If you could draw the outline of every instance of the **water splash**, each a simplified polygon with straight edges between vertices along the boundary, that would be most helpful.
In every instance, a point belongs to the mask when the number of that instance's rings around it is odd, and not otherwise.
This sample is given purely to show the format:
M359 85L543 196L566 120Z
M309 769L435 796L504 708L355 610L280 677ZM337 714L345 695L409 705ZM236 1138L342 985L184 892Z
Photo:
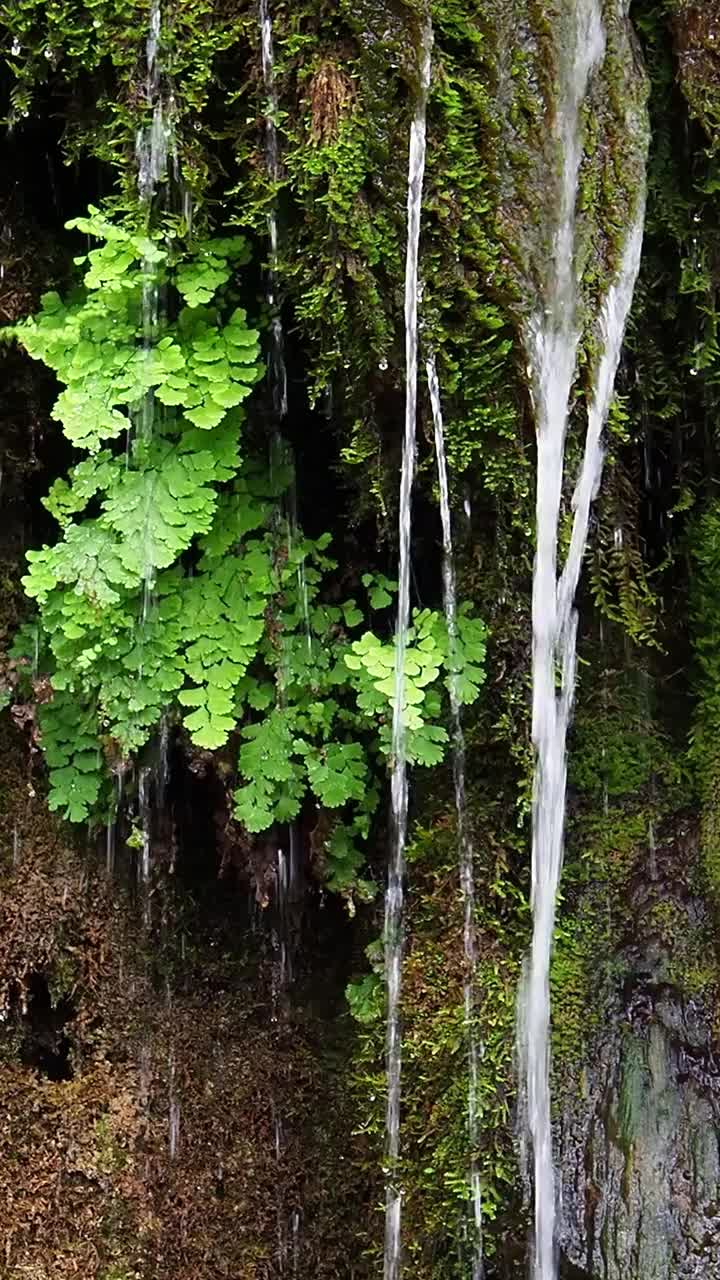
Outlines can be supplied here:
M279 240L277 210L273 200L267 215L267 223L270 248L266 295L270 316L270 331L271 343L269 365L269 374L276 416L281 419L287 415L288 405L284 333L280 309L277 279L277 269ZM259 0L259 18L260 22L263 77L268 107L265 118L265 158L268 175L274 185L279 183L281 176L278 136L276 121L279 107L275 75L272 19L270 14L268 0Z
M405 718L405 660L410 614L411 497L415 466L418 363L418 263L423 184L426 152L426 111L431 77L432 29L429 18L422 29L419 56L418 94L410 134L407 213L408 218L405 287L406 402L399 517L399 586L395 649L395 673L392 736L392 775L391 784L393 839L386 892L384 925L387 1002L386 1056L387 1064L386 1136L388 1172L385 1231L384 1280L398 1280L402 1270L401 1247L402 1192L399 1183L401 1058L402 1054L400 1016L403 940L402 936L408 801Z
M443 595L448 634L450 669L449 690L453 751L453 771L457 826L460 879L463 907L463 929L465 968L464 991L464 1013L469 1075L467 1123L468 1127L471 1242L471 1280L482 1280L484 1273L482 1195L478 1155L481 1121L479 1067L482 1050L476 1031L476 970L474 849L468 828L466 804L466 752L458 689L458 652L457 597L442 406L435 359L432 354L425 363L433 417L443 536Z
M527 1121L532 1147L535 1199L535 1249L532 1272L536 1280L554 1280L557 1274L555 1247L556 1198L550 1108L550 1004L549 973L557 893L562 862L566 791L566 742L575 689L577 618L574 603L587 537L591 504L599 485L603 463L602 434L612 396L625 326L638 271L645 205L640 199L617 278L608 293L599 321L599 361L588 417L584 456L573 498L574 513L570 547L559 579L557 573L558 539L567 423L580 334L575 212L582 147L582 107L591 73L604 56L605 37L599 0L582 0L573 8L571 37L560 53L558 103L554 126L556 146L563 164L551 261L543 306L531 320L526 335L537 430L537 535L533 585L533 739L536 755L533 802L532 896L533 939L519 998L519 1057L525 1077Z

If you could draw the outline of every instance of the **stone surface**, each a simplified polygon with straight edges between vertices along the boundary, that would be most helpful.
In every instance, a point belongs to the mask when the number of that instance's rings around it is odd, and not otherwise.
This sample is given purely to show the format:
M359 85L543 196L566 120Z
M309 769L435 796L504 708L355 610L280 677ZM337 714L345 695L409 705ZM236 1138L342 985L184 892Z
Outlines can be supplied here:
M649 857L631 892L630 925L619 958L623 975L571 1098L565 1103L560 1126L562 1185L561 1251L569 1263L590 1280L695 1280L717 1274L720 1243L720 1059L708 1009L676 979L675 953L685 935L703 936L712 947L712 928L706 911L690 891L689 852L692 856L693 836L685 826ZM658 919L669 918L669 907L675 922L671 933L658 928Z

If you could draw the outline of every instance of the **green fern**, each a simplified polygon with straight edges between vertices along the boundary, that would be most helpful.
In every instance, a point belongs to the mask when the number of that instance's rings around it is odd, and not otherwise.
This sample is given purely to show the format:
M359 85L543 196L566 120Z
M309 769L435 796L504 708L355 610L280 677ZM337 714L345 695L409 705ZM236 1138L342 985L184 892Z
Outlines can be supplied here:
M182 725L193 744L209 751L237 742L236 818L252 833L295 818L309 795L330 815L325 849L329 887L341 893L369 893L358 875L389 756L395 682L395 646L368 629L369 614L390 609L396 585L381 574L362 576L367 599L328 604L326 584L336 570L327 534L313 541L283 527L278 505L293 476L286 464L268 466L243 451L244 401L262 374L258 336L228 287L249 254L243 237L216 238L182 249L118 225L93 209L71 226L103 242L80 259L84 286L66 302L55 293L44 295L41 312L10 331L33 357L52 367L63 387L53 411L69 441L88 455L53 485L45 503L60 525L59 541L29 554L25 590L38 607L42 674L48 676L55 696L40 708L39 729L50 776L50 804L72 821L83 821L101 806L111 771L147 744L167 717ZM441 615L424 609L415 613L406 652L404 713L410 760L427 766L441 761L449 738L443 724L449 679L454 678L463 703L476 699L483 677L485 627L462 610L452 672L446 626ZM167 317L150 343L143 321L143 292L153 281L168 298ZM28 633L18 636L15 653L30 657Z

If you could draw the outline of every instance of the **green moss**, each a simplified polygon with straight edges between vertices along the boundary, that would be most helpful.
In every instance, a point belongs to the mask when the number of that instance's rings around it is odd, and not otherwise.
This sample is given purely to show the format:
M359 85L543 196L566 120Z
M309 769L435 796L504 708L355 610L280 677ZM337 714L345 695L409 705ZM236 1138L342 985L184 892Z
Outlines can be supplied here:
M82 0L26 0L21 4L1 0L0 17L11 50L8 60L13 79L8 121L21 134L24 119L34 112L41 94L71 95L63 142L68 161L89 154L112 166L124 182L126 200L135 201L135 137L148 109L144 96L143 45L149 22L149 0L95 0L87 6ZM163 61L172 76L176 145L186 183L198 200L205 195L210 178L218 173L206 147L210 137L226 136L232 124L216 119L217 87L222 59L232 52L235 57L245 57L244 33L256 17L243 2L220 7L212 0L182 0L163 27Z
M128 1163L128 1156L127 1152L118 1141L117 1135L108 1115L103 1115L97 1119L94 1126L95 1144L97 1155L97 1166L101 1173L111 1175L122 1171Z
M664 11L671 16L675 50L679 65L680 81L692 115L699 121L708 136L712 147L716 148L720 140L720 53L717 46L717 31L720 18L720 6L716 0L664 0Z

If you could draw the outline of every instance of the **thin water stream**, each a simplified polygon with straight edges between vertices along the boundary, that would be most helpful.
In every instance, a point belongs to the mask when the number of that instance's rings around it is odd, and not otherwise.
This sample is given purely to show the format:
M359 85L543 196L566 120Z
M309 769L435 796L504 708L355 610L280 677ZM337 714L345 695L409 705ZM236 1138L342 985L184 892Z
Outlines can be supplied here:
M645 207L641 198L629 233L620 270L603 306L598 327L599 358L588 415L584 455L573 498L573 524L568 556L558 577L558 540L568 418L580 336L576 219L579 172L583 143L583 106L590 77L604 56L605 37L599 0L578 0L570 15L569 39L559 50L558 100L554 126L555 145L562 160L562 176L554 221L553 252L543 300L526 333L537 434L536 552L533 583L533 709L532 732L536 756L533 801L532 893L533 931L531 952L525 972L519 1010L519 1054L525 1077L527 1121L532 1146L535 1202L535 1248L533 1264L534 1280L555 1280L558 1271L555 1250L556 1194L552 1143L550 1081L550 997L549 976L557 894L562 863L566 792L566 742L575 689L577 618L574 601L587 539L591 504L599 486L603 462L602 433L608 413L639 261Z
M428 18L421 32L417 99L410 134L407 215L407 239L405 289L405 342L406 376L405 421L399 508L399 586L395 649L395 676L392 731L392 768L391 787L393 838L386 893L384 926L387 999L386 1055L387 1065L387 1107L386 1111L387 1173L384 1272L385 1280L398 1280L402 1271L401 1244L402 1193L399 1179L401 1064L402 1055L400 1013L402 969L404 885L408 806L408 792L405 721L405 661L410 614L411 497L415 468L418 373L418 261L426 145L426 112L431 76L432 28Z
M442 404L435 359L430 355L426 367L433 418L443 536L443 591L450 661L449 693L451 713L454 782L460 879L463 907L463 928L465 967L464 990L464 1012L469 1078L467 1119L469 1154L470 1220L471 1280L482 1280L484 1273L482 1195L478 1154L481 1136L480 1129L481 1120L479 1067L482 1049L476 1029L476 969L474 848L468 827L466 801L466 750L458 690L458 659L457 594Z
M282 419L287 415L288 405L284 333L278 295L277 274L278 249L279 245L277 211L274 199L267 214L267 221L270 250L266 296L270 313L270 325L271 343L269 377L273 393L273 401L276 417ZM268 108L265 118L265 159L268 176L273 184L278 184L281 176L278 137L276 121L279 107L275 76L273 29L268 0L259 0L259 15L261 35L262 69Z
M270 318L270 343L268 377L275 420L275 436L271 445L271 466L273 452L285 453L288 448L280 435L279 426L288 413L288 384L285 354L285 339L278 285L278 271L279 233L277 207L274 199L268 209L267 222L270 251L265 292ZM268 0L259 0L259 14L263 79L267 100L267 111L265 117L265 163L268 176L275 186L279 183L282 175L278 134L276 122L279 105L275 73L273 26ZM309 609L309 597L304 556L299 561L296 574L300 607L302 611L308 658L312 659L312 636ZM294 479L286 498L286 532L289 554L298 538L297 501Z
M167 177L169 129L163 97L160 58L162 27L161 0L152 0L146 42L146 70L144 90L147 107L152 111L150 122L138 130L136 141L136 156L140 202L149 228L157 187ZM141 312L144 354L148 360L157 341L160 316L160 295L156 263L147 255L142 264L142 293ZM155 428L156 399L153 390L147 390L133 421L137 441L148 446L152 441ZM149 550L145 552L142 622L147 623L152 604L154 573ZM152 496L148 488L146 499L145 529L150 529ZM128 465L130 461L130 443L128 439Z

